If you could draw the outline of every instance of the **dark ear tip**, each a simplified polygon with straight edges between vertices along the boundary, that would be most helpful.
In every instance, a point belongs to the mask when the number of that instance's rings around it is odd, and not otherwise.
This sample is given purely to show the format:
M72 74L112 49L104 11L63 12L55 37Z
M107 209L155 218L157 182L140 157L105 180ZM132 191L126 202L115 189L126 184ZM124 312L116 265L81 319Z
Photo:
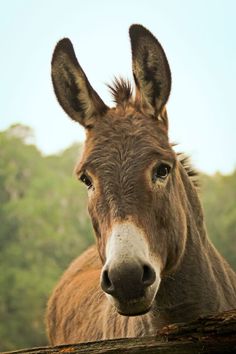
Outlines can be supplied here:
M57 44L55 48L55 51L62 50L64 50L65 52L65 50L73 48L72 44L69 38L64 38L60 40Z
M73 46L71 42L68 38L62 38L57 44L54 50L53 56L52 59L52 64L56 58L57 57L59 53L66 53L71 56L71 54L74 55L74 51Z
M129 30L129 34L131 39L136 39L143 36L148 36L154 38L155 38L150 31L143 26L139 24L134 24L130 26Z
M132 24L129 29L129 34L132 35L136 33L141 32L147 31L147 29L143 26L139 24Z

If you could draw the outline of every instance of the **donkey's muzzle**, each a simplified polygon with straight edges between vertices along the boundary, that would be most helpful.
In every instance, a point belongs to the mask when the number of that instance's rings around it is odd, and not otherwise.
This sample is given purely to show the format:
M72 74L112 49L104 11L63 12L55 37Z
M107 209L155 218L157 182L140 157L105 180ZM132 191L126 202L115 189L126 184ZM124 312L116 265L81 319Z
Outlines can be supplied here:
M156 279L156 275L155 271L151 265L146 263L144 264L140 262L130 263L125 263L120 264L114 264L106 265L102 271L101 280L101 286L104 292L112 296L118 300L123 302L135 300L145 296L146 289L154 283Z

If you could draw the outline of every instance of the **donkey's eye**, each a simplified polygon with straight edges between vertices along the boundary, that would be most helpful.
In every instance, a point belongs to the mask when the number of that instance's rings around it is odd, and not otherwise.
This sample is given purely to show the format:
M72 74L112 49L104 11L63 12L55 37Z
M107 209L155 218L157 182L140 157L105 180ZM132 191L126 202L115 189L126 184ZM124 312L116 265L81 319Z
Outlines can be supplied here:
M82 182L86 185L88 189L92 187L92 182L90 178L84 173L79 177L81 178L79 178L81 182Z
M159 179L163 180L166 179L170 172L171 168L169 165L163 163L158 166L154 168L152 177L152 181L155 182Z

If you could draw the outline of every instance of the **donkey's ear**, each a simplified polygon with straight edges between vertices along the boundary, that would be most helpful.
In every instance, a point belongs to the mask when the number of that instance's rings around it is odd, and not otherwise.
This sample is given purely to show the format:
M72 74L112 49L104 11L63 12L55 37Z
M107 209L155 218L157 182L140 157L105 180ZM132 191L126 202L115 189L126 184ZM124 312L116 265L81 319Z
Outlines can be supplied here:
M78 122L87 128L92 126L97 116L104 114L108 108L91 86L86 76L76 58L73 47L69 39L65 38L60 41L55 48L52 60L52 79L55 93L60 104L68 115L74 120Z
M141 100L141 104L150 110L155 116L160 114L168 99L171 87L171 73L167 59L163 49L155 37L146 29L140 25L132 25L129 30L131 42L133 67L133 74L137 89L137 95L139 100Z

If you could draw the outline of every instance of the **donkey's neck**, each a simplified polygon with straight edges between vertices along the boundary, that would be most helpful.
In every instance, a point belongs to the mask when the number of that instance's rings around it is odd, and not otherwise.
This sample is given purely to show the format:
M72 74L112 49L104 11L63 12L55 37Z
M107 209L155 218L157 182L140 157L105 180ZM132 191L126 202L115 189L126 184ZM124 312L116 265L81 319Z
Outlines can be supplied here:
M189 205L187 214L188 232L185 250L183 258L177 270L172 274L163 278L157 295L151 316L153 320L153 328L160 328L164 325L171 323L193 320L201 315L205 315L226 310L235 307L236 288L232 288L235 283L235 274L213 246L206 233L201 205L196 191L189 180L186 189L186 193Z
M200 314L204 314L217 311L218 306L215 302L213 294L217 292L217 286L215 277L212 271L211 262L207 253L206 248L208 248L208 252L212 253L211 244L197 242L197 248L190 230L189 230L188 238L186 244L185 254L178 269L174 273L163 278L156 299L155 307L153 310L155 315L158 315L158 326L162 327L163 324L169 323L173 323L182 321L186 322L194 318L197 318Z

